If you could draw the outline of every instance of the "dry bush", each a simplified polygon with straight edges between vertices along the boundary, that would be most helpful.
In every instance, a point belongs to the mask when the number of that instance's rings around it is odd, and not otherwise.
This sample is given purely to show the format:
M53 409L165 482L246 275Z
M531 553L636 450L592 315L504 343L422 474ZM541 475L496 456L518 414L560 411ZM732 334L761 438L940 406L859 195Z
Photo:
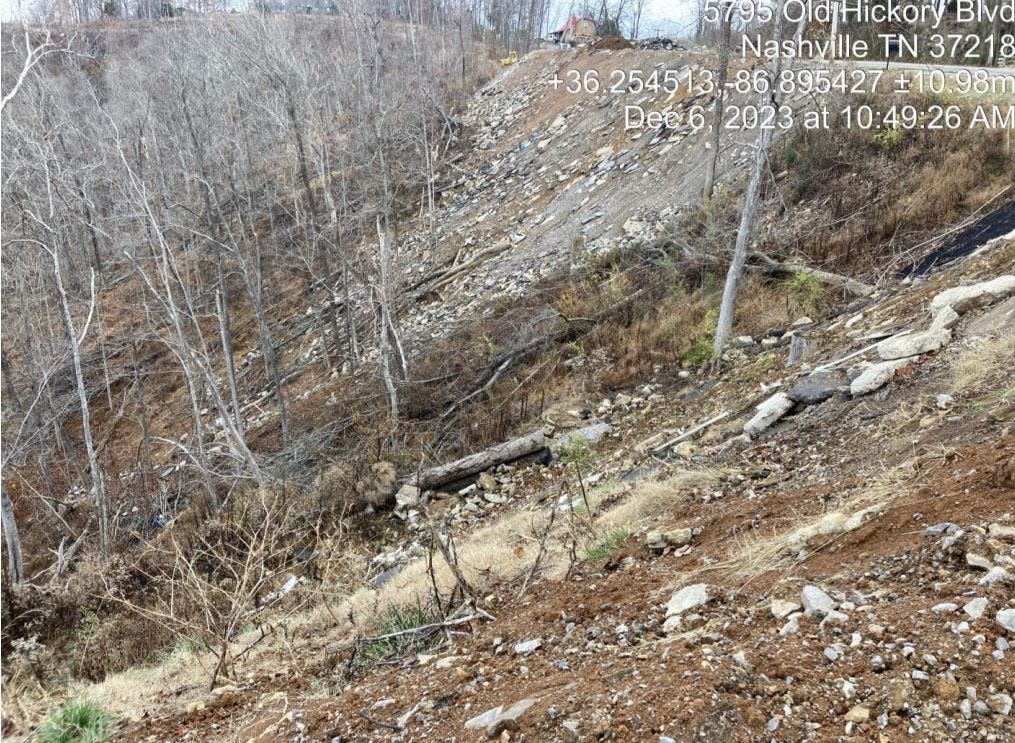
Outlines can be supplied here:
M79 632L75 650L74 673L76 677L95 682L101 681L111 674L119 673L138 666L149 665L160 661L177 640L177 635L164 623L149 617L128 613L122 613L100 619L94 615Z
M787 173L779 183L780 199L790 206L805 204L811 208L793 210L808 217L796 225L774 226L775 241L785 244L792 238L796 251L831 271L882 271L886 258L904 253L905 249L976 211L1015 179L1015 155L1006 143L1005 132L984 129L947 131L905 130L867 131L856 128L847 129L838 119L830 127L817 130L801 130L781 141L773 154L773 171ZM917 108L954 103L929 98L906 100ZM854 102L869 103L878 111L894 102L880 96Z
M368 466L357 466L349 461L333 463L324 468L317 480L310 488L299 496L306 514L319 514L325 524L335 525L343 524L347 519L371 513L391 502L397 486L397 475L395 465L387 461L376 462Z
M383 461L372 464L367 473L356 482L355 491L359 503L363 503L372 508L376 508L382 506L388 502L394 494L397 483L395 466L389 462Z
M168 573L146 576L160 589L149 603L142 603L113 589L110 594L128 609L147 619L163 624L180 640L197 643L215 656L215 663L209 674L212 689L221 675L230 673L234 662L241 652L232 644L248 625L260 626L265 622L263 610L280 602L298 583L295 573L301 564L314 555L318 533L306 520L302 499L293 497L282 486L264 486L235 494L223 510L210 518L193 534L171 533L154 548L161 552L162 562L170 566Z
M86 554L61 581L54 580L46 584L3 585L2 612L2 645L5 658L15 657L7 654L18 645L28 642L38 649L28 666L18 669L6 665L5 673L26 671L40 683L72 673L81 665L80 661L72 665L67 664L66 659L80 643L77 633L96 628L95 618L107 612L103 600L107 585L116 585L127 589L133 583L133 575L123 560L118 557L104 564L93 555ZM126 659L148 657L148 647L118 648L99 645L92 649L89 663L93 669L111 668L117 665L116 656Z

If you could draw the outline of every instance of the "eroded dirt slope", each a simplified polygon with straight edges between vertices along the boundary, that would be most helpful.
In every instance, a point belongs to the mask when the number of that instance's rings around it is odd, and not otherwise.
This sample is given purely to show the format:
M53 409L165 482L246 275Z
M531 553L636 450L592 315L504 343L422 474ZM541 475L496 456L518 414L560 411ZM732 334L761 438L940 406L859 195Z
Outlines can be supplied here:
M847 391L860 375L881 362L875 343L904 331L920 332L930 324L934 298L947 289L1012 275L1015 242L1008 236L922 279L883 289L837 316L762 338L742 339L719 376L688 374L656 379L606 400L586 400L585 416L608 421L613 433L597 444L588 480L593 532L568 574L567 531L553 532L544 565L527 589L533 534L516 518L561 509L559 497L575 478L566 463L504 467L462 495L430 506L449 509L467 578L475 589L475 619L436 634L430 647L397 654L363 670L342 640L371 634L348 604L329 620L295 629L288 645L260 650L249 674L211 695L184 686L137 711L121 737L142 740L577 740L1012 740L1015 538L1015 378L1015 296L1010 288L961 306L943 347L904 358L884 385L868 393ZM752 440L740 435L756 404L787 390L796 397L809 372L856 353L831 370L843 375L825 402L798 405ZM730 415L684 442L654 448L724 410ZM786 366L793 335L808 339L801 368ZM403 549L401 576L412 576L412 529ZM509 566L495 561L513 550L527 558ZM395 597L390 583L376 591L376 602ZM478 538L492 555L467 549ZM483 531L506 521L516 528Z

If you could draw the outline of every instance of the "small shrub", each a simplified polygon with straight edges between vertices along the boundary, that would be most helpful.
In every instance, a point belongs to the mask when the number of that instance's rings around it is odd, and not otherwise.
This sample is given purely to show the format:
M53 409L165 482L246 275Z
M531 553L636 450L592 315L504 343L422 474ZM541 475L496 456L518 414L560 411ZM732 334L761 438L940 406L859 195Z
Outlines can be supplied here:
M610 533L602 540L588 547L585 554L586 560L590 562L599 562L607 559L615 555L623 549L629 534L626 530L617 530Z
M700 366L712 360L714 355L714 349L712 339L704 335L700 335L694 341L691 347L687 349L681 354L680 359L683 366L689 366L693 367Z
M134 667L156 662L165 655L177 640L175 633L162 622L132 612L108 614L100 617L91 611L86 611L77 639L75 650L76 663L72 666L76 676L94 682L102 681L110 674L125 671Z
M106 738L113 718L95 703L85 700L68 700L53 714L48 718L38 732L37 739L40 743L95 743Z
M824 290L820 283L812 273L805 271L798 271L786 282L787 300L791 312L813 312L819 308L824 298Z
M565 438L558 451L558 457L565 466L571 465L582 471L589 469L594 461L594 454L587 440L579 434L571 434Z
M904 130L900 128L888 128L876 133L873 137L874 144L883 150L893 150L903 142Z
M714 299L720 297L723 290L724 285L719 276L710 271L706 271L702 274L701 281L701 288L703 296L707 299Z

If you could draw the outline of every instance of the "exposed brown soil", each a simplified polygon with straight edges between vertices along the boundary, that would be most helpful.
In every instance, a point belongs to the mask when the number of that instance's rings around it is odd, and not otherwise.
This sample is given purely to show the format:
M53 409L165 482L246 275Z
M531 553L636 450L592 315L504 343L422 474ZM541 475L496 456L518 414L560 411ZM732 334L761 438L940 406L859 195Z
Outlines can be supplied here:
M1015 454L1012 411L992 394L1011 385L1006 371L958 394L952 409L941 412L933 403L935 395L951 389L951 364L957 347L924 360L881 392L865 399L829 401L789 417L752 444L701 445L691 464L726 471L719 486L682 492L671 507L604 561L580 562L569 579L539 581L519 598L519 585L500 585L479 602L496 619L463 626L431 656L410 654L346 679L347 656L279 657L277 670L257 672L196 712L160 711L125 728L120 739L131 741L193 739L252 740L485 740L485 733L464 728L465 721L491 708L529 698L536 702L505 740L653 740L663 735L678 741L837 740L951 740L954 730L1011 741L1010 718L991 712L966 721L958 707L970 686L981 700L1015 691L1015 673L1009 655L998 661L990 655L1002 633L993 612L1012 602L1011 585L978 586L982 574L924 530L930 525L952 521L973 533L993 522L1012 524L1015 494L1004 474ZM689 395L695 384L674 377L655 404L611 415L620 437L599 453L605 471L627 471L623 460L634 444L673 421L697 420L752 393L756 381L775 375L761 354L729 366L703 395ZM728 563L728 557L748 559L750 546L835 510L874 487L883 487L884 510L851 532L815 537L800 558L785 554L772 566ZM844 623L826 626L804 616L796 633L783 637L768 605L773 597L795 599L807 582L844 597ZM716 596L682 635L663 632L664 605L673 589L699 581L715 587ZM888 316L917 318L931 295L955 282L955 273L935 275L927 284L884 298L867 309L873 324ZM655 555L644 544L644 530L700 527L689 550ZM981 619L930 612L931 607L947 601L962 605L974 595L989 599L989 608ZM968 276L992 275L1011 266L1010 248L963 266ZM833 357L848 350L848 341L827 322L809 334ZM512 645L537 637L544 644L529 656L515 655ZM860 704L871 716L846 728L845 715ZM906 708L892 706L900 688L906 693ZM833 662L823 652L834 644L842 656ZM956 331L959 338L976 320L965 318ZM927 681L909 681L914 672L927 674ZM575 723L577 738L562 722ZM749 668L735 659L742 650Z

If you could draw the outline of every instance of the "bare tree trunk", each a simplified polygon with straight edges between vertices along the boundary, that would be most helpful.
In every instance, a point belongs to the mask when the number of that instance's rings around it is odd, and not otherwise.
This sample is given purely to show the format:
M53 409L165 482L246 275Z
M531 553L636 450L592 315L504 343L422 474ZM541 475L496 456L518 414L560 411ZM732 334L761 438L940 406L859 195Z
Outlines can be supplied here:
M108 559L111 554L109 527L108 507L104 481L93 440L90 422L90 413L87 392L85 386L80 351L80 345L86 335L96 302L94 269L91 273L91 305L88 318L79 338L73 324L67 294L64 288L59 260L58 250L54 248L51 252L53 260L54 274L61 303L62 313L72 356L82 421L83 434L91 473L99 530L100 551L103 559Z
M226 363L226 372L235 424L241 435L245 435L240 405L235 372L235 366L232 356L232 340L228 315L229 311L226 305L227 301L219 289L216 293L216 308L220 319L219 326L222 345Z
M751 172L732 259L726 278L714 342L713 350L716 357L720 356L732 333L736 302L747 256L749 240L757 217L761 185L768 163L768 153L774 134L771 128L762 128L759 132L755 150L754 164ZM769 74L773 82L772 93L761 95L759 109L764 105L779 106L781 99L774 81L778 80L782 65L782 55L776 58L774 71ZM783 34L783 0L777 0L775 11L777 40L781 43Z
M834 49L838 35L839 21L839 4L838 0L830 0L830 5L832 16L831 28L829 40L830 43L829 48Z
M0 481L0 500L2 500L2 508L0 512L2 516L2 529L7 547L8 562L12 583L19 584L24 581L24 568L19 534L12 503L8 495L6 487Z
M232 338L230 324L230 296L223 263L223 247L220 241L222 232L225 228L225 220L217 192L212 187L211 179L206 166L204 148L198 136L184 86L181 90L181 102L190 139L202 181L202 193L205 209L206 224L211 233L216 269L218 288L216 292L216 308L223 354L236 427L242 435L244 429L237 390ZM212 204L214 199L214 213Z
M802 14L796 30L795 35L795 40L798 46L800 41L802 40L806 30L807 23L807 19L806 14Z
M344 304L344 320L346 328L346 333L350 343L354 365L359 362L360 356L358 337L352 303L351 290L349 278L348 260L343 256L342 259L342 277Z
M379 341L382 373L389 404L389 409L392 425L397 424L399 415L397 390L394 380L391 367L391 352L389 332L389 316L388 299L386 295L387 267L388 258L386 238L383 230L380 214L376 219L376 226L379 243L380 283L378 289L379 311Z
M729 63L732 19L732 14L728 12L729 3L725 2L720 11L720 39L717 84L717 92L711 145L713 150L707 166L703 195L705 199L710 199L713 195L716 171L720 154L723 110L725 106L725 94Z
M265 362L268 371L271 376L279 412L282 446L283 451L287 449L290 441L287 411L283 383L278 363L277 352L261 297L260 285L248 287L257 320Z

